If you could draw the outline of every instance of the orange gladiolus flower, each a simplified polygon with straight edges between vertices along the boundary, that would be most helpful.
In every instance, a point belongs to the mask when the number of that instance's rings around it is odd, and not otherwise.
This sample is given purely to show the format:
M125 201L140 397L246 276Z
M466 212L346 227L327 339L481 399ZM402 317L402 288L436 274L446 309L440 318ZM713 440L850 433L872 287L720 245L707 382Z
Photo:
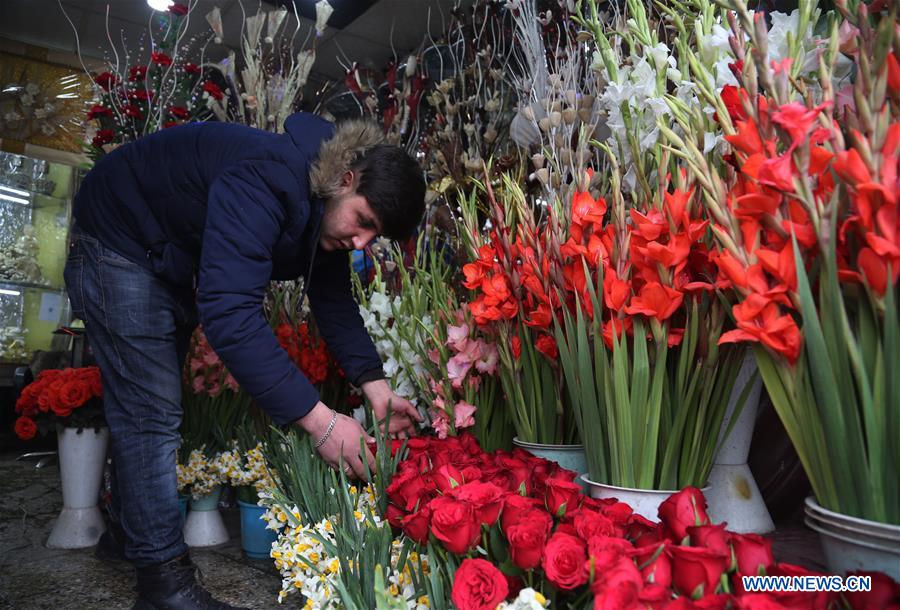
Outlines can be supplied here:
M792 365L799 357L802 340L800 331L792 317L787 314L781 316L778 305L773 301L757 294L749 294L746 299L732 308L738 329L723 333L719 340L719 344L734 343L746 341L759 342L775 352L785 357Z

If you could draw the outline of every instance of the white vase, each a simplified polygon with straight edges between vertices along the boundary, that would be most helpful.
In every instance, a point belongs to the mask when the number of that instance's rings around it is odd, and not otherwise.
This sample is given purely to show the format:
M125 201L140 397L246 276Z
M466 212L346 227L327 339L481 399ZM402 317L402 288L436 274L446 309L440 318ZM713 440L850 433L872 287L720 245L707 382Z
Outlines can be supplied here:
M58 428L58 447L63 503L63 507L54 525L46 544L51 548L75 549L94 546L106 528L98 503L104 464L106 459L109 436L109 428L103 427L98 430L92 429Z
M709 491L706 495L708 504L708 511L713 523L727 522L729 530L738 533L751 533L762 534L774 531L775 527L747 462L757 416L762 385L761 377L757 376L728 438L723 438L732 418L739 399L757 368L753 352L748 349L741 368L737 376L720 432L719 447L709 477Z
M192 498L189 501L189 508L183 531L185 543L190 547L204 547L217 546L228 542L229 536L218 508L218 502L222 491L221 486L217 486L208 494L196 500Z
M632 508L633 512L653 522L659 523L658 510L660 505L672 495L678 493L678 490L656 490L622 487L600 483L590 480L586 474L580 477L588 489L588 495L593 498L600 499L614 499L627 504ZM705 487L700 490L704 495L708 494L710 487Z
M828 567L833 573L840 574L861 570L883 572L895 580L900 580L900 524L888 524L855 517L826 509L818 504L813 497L807 497L805 504L805 524L819 534Z

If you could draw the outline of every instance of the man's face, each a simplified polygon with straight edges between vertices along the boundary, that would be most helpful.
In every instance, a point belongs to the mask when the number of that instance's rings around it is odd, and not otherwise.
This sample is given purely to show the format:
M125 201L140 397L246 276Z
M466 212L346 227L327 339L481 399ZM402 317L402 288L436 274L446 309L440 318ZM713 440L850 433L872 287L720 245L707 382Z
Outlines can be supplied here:
M353 173L348 171L344 176L342 190L326 202L319 244L322 250L328 251L339 250L361 250L379 234L380 229L377 217L365 197L356 193L357 181Z

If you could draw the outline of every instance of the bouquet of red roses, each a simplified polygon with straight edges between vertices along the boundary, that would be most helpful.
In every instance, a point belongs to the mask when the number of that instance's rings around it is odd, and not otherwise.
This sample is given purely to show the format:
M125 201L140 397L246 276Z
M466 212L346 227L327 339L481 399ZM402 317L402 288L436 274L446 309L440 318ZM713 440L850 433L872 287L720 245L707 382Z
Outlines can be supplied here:
M576 474L521 450L485 453L470 434L443 439L415 438L407 442L408 455L400 464L386 492L390 503L385 514L391 525L419 544L428 545L432 571L444 572L438 564L457 565L455 571L447 568L452 600L457 610L489 610L511 607L503 602L516 597L525 586L533 590L530 597L541 607L602 609L693 608L840 608L840 594L831 592L750 593L744 589L742 576L770 575L791 577L815 575L801 567L774 561L770 540L753 534L741 535L727 531L724 524L712 524L706 510L706 499L696 487L688 487L666 500L659 508L660 523L650 522L616 499L600 500L585 497L573 479ZM844 602L853 608L887 607L896 597L896 585L884 575L872 574L873 591L845 596Z
M97 428L105 424L102 409L102 387L99 368L95 367L43 370L32 383L26 386L16 402L15 411L19 416L15 423L15 433L23 440L31 440L39 431L44 435L53 427L57 425L80 428Z

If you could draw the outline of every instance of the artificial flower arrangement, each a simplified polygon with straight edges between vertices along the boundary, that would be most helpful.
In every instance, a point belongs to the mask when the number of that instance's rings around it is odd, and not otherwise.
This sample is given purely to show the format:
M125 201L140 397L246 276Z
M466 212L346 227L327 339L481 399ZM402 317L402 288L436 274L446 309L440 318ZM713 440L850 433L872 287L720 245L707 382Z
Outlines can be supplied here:
M24 440L32 439L39 432L44 434L58 426L77 428L98 428L105 425L102 408L102 399L103 393L99 367L84 367L82 368L50 369L40 372L35 380L24 388L16 402L15 411L19 416L14 425L17 436Z
M806 38L794 38L781 50L775 25L768 29L759 14L751 14L742 3L735 3L729 41L735 55L737 84L729 96L732 101L718 117L733 152L723 172L693 146L700 119L692 110L671 104L682 135L667 130L668 148L685 164L713 223L719 266L736 302L731 310L738 328L722 336L720 342L751 342L767 390L809 476L817 501L828 509L881 522L900 523L900 487L894 474L899 464L894 441L900 434L900 394L893 356L900 342L897 309L900 266L898 199L898 157L900 153L900 63L895 35L897 8L870 12L865 4L837 2L836 13L821 15L813 3L803 3L793 17L800 27L825 31L811 57ZM843 78L848 60L854 78Z

